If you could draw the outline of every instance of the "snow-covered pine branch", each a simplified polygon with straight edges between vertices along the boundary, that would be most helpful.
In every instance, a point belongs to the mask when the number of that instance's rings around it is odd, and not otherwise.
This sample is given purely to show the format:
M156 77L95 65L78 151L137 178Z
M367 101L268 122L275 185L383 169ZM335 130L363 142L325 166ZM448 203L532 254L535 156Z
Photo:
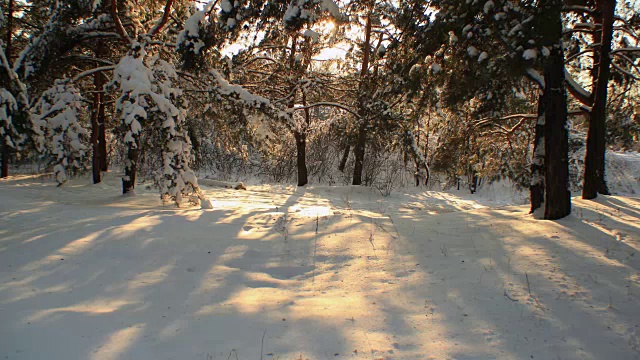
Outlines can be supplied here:
M4 51L4 44L0 39L0 135L8 147L15 150L21 150L23 145L28 142L33 142L38 150L43 142L42 137L42 131L38 123L34 121L28 109L29 104L26 85L24 85L10 65Z
M161 134L161 151L162 165L157 180L162 200L166 202L173 201L178 205L185 199L193 195L202 198L194 172L190 169L189 164L192 160L191 144L183 128L187 110L187 104L182 98L182 90L176 86L178 76L172 64L146 52L143 44L134 43L129 53L123 57L114 70L113 85L118 86L119 96L116 102L116 108L125 131L124 141L129 149L125 165L125 177L123 181L135 181L135 172L137 168L137 151L141 145L139 141L142 131Z
M84 170L86 166L88 143L88 131L80 121L83 110L82 97L80 93L69 80L56 80L55 84L43 93L31 111L35 122L42 124L45 136L45 152L51 156L51 160L55 163L54 170L56 181L61 185L67 181L69 172Z

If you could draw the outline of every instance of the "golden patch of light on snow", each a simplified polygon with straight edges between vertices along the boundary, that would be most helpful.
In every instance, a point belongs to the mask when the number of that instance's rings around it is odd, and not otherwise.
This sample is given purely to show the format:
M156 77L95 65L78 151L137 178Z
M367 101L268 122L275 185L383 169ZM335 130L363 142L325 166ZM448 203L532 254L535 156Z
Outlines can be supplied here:
M161 220L160 216L151 215L147 215L136 218L132 221L124 226L117 227L111 230L113 234L117 237L124 238L130 236L134 233L140 231L150 230L157 226L161 224L162 220Z
M128 349L134 344L141 335L145 327L145 324L138 324L118 330L111 334L105 342L98 347L90 357L91 360L98 360L117 359L121 357L125 352Z
M142 272L138 274L131 280L129 282L127 286L129 290L141 289L142 288L159 284L167 278L171 270L175 269L175 264L176 260L174 258L170 263L162 266L152 271Z
M311 217L313 218L327 216L332 214L331 208L327 206L293 206L290 211L293 213L296 213L296 215L307 217Z
M95 245L95 240L104 233L104 230L102 231L95 232L81 238L73 240L53 253L46 256L38 260L25 264L21 269L21 270L30 272L42 269L43 267L58 263L66 256L78 255ZM30 238L29 241L35 241L35 238Z
M100 299L88 301L65 307L52 308L38 311L26 318L25 322L33 322L46 320L60 314L69 313L83 313L89 315L98 315L112 313L127 305L133 304L132 302L124 300L112 299L104 298L106 299Z
M295 294L291 291L275 288L245 288L233 293L225 303L234 307L235 307L238 312L254 314L264 311L274 310L282 307L282 304L291 300Z

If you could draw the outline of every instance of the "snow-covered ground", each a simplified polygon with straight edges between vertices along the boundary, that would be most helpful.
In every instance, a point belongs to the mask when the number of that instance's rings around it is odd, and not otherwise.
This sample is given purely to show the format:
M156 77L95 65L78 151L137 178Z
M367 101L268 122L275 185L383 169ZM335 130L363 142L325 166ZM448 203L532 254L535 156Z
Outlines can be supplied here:
M640 197L600 197L596 202L574 199L574 214L559 221L539 221L530 217L522 195L506 187L486 187L479 196L464 191L436 192L410 189L384 198L374 189L355 187L306 187L253 185L246 191L206 187L205 192L213 201L214 209L160 207L157 192L140 187L136 197L121 197L116 176L109 175L105 184L88 185L88 180L75 180L58 189L52 179L19 175L0 182L0 358L15 359L526 359L640 359Z

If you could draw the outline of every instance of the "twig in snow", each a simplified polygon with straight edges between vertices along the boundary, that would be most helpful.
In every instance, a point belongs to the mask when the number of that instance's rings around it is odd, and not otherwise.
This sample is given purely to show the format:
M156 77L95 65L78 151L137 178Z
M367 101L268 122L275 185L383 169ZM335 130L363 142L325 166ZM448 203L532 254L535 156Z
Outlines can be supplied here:
M370 233L369 242L370 242L375 254L376 247L375 249L374 240L375 220L372 217L371 219L372 223L371 222Z
M232 353L235 353L236 360L240 360L238 359L238 355L236 349L232 349L230 352L228 357L227 360L230 360Z
M366 332L364 334L369 344L370 349L372 358L374 357L374 351L369 338Z
M508 298L508 299L512 301L516 302L519 300L511 298L507 292L506 288L505 290L504 288L504 296Z
M260 360L263 360L263 356L264 342L265 337L267 330L268 329L265 329L262 335L261 343L261 347Z
M391 216L392 215L387 215L389 218L393 226L398 238L400 238L400 235L397 227L394 221ZM414 228L415 230L415 226L414 224Z
M316 221L316 226L314 242L314 246L313 263L312 280L312 284L316 283L315 282L316 263L317 247L318 234L319 224L319 218L317 214Z

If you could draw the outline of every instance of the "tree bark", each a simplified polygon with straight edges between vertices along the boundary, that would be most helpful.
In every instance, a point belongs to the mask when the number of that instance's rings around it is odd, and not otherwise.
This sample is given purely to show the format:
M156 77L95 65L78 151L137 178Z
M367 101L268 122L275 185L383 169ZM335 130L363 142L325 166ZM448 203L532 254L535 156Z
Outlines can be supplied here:
M9 173L9 169L8 165L9 159L9 147L6 142L6 138L2 137L0 147L1 145L2 156L1 177L1 178L5 178L8 177Z
M535 127L534 144L533 157L531 165L530 199L531 203L530 213L532 214L542 207L544 200L545 179L544 162L544 118L545 114L544 109L544 102L542 96L539 96L538 103L538 120Z
M105 77L102 72L95 73L95 89L98 93L100 99L97 109L97 146L94 146L94 151L97 151L100 170L104 172L108 171L107 147L106 138L105 94L104 92ZM106 54L104 47L102 43L98 43L95 50L96 58L103 58Z
M544 156L545 178L545 185L544 218L552 220L561 218L571 214L571 203L569 187L568 156L567 103L567 98L564 74L564 54L562 44L562 25L561 16L562 0L549 0L545 2L548 19L547 24L545 45L549 45L552 49L544 64L544 71L545 87L543 95L544 127L544 135L545 151Z
M606 109L611 61L610 57L616 0L600 0L597 6L597 11L601 11L602 27L600 43L598 74L594 92L594 101L589 122L585 163L584 179L582 197L586 199L595 199L598 193L605 195L610 195L605 179L606 127Z
M14 0L9 0L8 9L7 20L7 24L6 47L5 54L8 62L12 65L12 48L13 26L13 21L14 7L15 3Z
M92 155L92 171L93 183L96 184L101 182L101 169L99 147L99 130L98 119L99 109L101 105L100 81L97 72L94 76L94 84L96 91L94 95L94 99L91 111L91 133Z
M123 194L128 194L133 192L135 188L135 183L139 151L139 148L131 144L128 145L125 169L125 176L122 178ZM135 144L139 144L139 137L134 135Z
M295 131L294 136L296 141L297 155L297 172L298 186L305 186L308 182L308 175L306 163L306 134Z
M359 92L359 109L358 113L360 117L360 124L354 150L355 159L353 179L352 185L362 185L362 176L365 152L367 132L367 121L366 100L364 90L367 90L365 85L368 72L371 48L372 17L371 10L367 16L365 28L365 37L363 49L363 58L361 72L360 76L361 80Z
M339 165L338 170L342 172L344 172L349 155L351 146L348 144L347 144L344 149L340 164Z
M571 193L569 189L569 133L567 129L567 95L564 80L564 56L561 43L562 25L560 21L560 11L558 10L557 22L555 24L558 36L558 42L547 59L544 70L545 90L543 94L545 122L544 137L545 149L544 156L545 178L545 187L544 218L550 220L559 219L571 214Z
M9 0L8 8L7 21L7 26L6 47L5 54L8 62L11 64L12 50L12 43L13 21L14 4L14 0ZM3 135L0 144L0 149L2 153L1 160L2 161L0 175L1 178L6 178L9 174L9 156L10 148L4 136Z
M98 114L98 150L100 161L101 171L105 172L108 171L108 166L109 166L107 153L106 130L105 102L104 101L104 93L101 93L101 101ZM104 78L102 74L103 83L104 85Z
M354 150L355 161L354 168L353 180L352 185L362 185L362 178L364 159L365 153L366 141L367 129L366 124L362 123L359 128L358 135Z

